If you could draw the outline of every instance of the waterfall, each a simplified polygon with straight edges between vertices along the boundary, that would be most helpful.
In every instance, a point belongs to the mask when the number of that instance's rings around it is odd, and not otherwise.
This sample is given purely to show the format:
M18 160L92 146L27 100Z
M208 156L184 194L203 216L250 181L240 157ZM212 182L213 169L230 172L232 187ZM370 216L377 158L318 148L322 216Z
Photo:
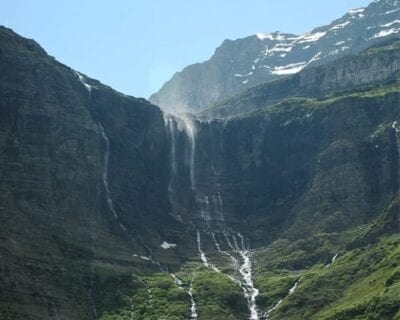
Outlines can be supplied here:
M293 294L297 288L299 281L298 281L293 285L294 286L290 288L288 294L289 295Z
M337 252L332 258L330 263L327 264L326 267L330 267L335 261L338 255Z
M190 283L189 289L187 292L188 295L190 299L191 304L190 311L190 319L193 320L197 319L198 316L197 311L196 304L193 295L193 284L194 276L193 276ZM179 288L183 290L183 286L182 288L183 283L176 275L171 273L172 274L170 274L178 288Z
M195 157L196 143L195 139L196 131L195 123L192 118L185 114L180 117L178 123L178 129L185 132L188 139L189 144L190 148L189 157L190 181L191 188L194 192L195 188Z
M217 194L218 209L220 214L220 219L223 223L224 221L223 204L221 194L219 191Z
M232 255L228 252L224 250L221 249L221 246L217 240L217 239L214 232L211 232L211 237L213 238L214 244L218 252L228 257L232 262L234 268L238 270L239 270L239 263L237 259Z
M392 124L392 127L394 130L396 141L396 145L398 157L398 177L400 180L400 124L398 121L394 121Z
M197 245L198 251L200 255L200 258L205 267L209 267L210 266L208 262L208 260L205 255L201 248L201 242L200 233L197 229L196 233Z
M217 267L212 264L209 263L207 258L204 252L201 248L201 241L200 234L199 230L196 230L196 234L198 253L199 251L200 258L202 262L205 267L210 268L214 271L219 273L220 271Z
M176 151L176 122L173 116L165 113L163 115L165 127L166 129L166 133L170 140L170 173L168 187L168 194L169 202L171 205L173 213L174 211L174 197L173 199L174 191L174 178L177 174Z
M179 150L177 144L181 133L183 133L185 138L185 147L188 152L185 156L185 164L189 170L189 181L191 190L195 192L195 157L196 143L195 139L196 131L195 121L187 115L177 116L164 113L163 116L164 120L165 130L170 142L170 175L168 189L170 202L173 207L174 203L174 193L175 191L174 184L179 173L178 171L177 152Z
M299 282L299 279L289 290L287 296L281 299L271 308L266 312L262 315L263 319L268 320L273 311L275 311L280 305L283 301L284 299L293 294L296 290L298 286Z
M73 73L78 79L81 83L87 90L90 96L91 94L91 89L92 89L90 85L85 81L85 79L82 74L81 75L78 71L72 70Z
M192 320L196 320L198 317L196 303L193 296L193 281L194 279L192 278L188 292L189 298L190 296L191 305L191 309L190 307L191 313L190 319Z
M163 114L166 130L171 140L171 148L170 152L171 156L171 170L172 174L176 174L177 172L176 157L176 122L173 116L168 114Z
M105 188L106 194L106 201L110 211L111 211L114 217L118 222L121 228L122 229L126 232L127 231L125 227L120 221L115 209L113 203L111 196L111 193L109 189L108 180L108 167L110 148L110 143L108 138L105 133L105 131L103 127L99 122L98 125L101 135L105 143L106 147L106 149L104 155L104 160L102 176L103 184Z
M200 204L200 211L201 217L203 221L207 222L211 220L210 211L210 204L209 199L207 195L202 195L196 194L196 202Z
M241 240L241 248L239 248L236 237L235 235L232 235L235 247L237 251L241 257L243 261L242 265L239 267L239 271L243 279L242 285L245 297L247 301L248 307L250 311L250 320L257 320L259 319L257 310L256 299L260 291L255 287L253 282L252 275L251 253L245 246L244 241L244 237L240 233L236 233Z
M235 277L227 275L231 280L237 283L242 287L249 311L250 315L249 320L259 320L256 301L259 291L254 285L253 281L251 257L252 253L246 246L244 237L241 233L228 232L225 227L224 222L225 221L223 199L221 189L221 180L222 170L218 173L214 165L210 166L217 182L215 184L216 188L203 190L196 183L196 170L195 166L196 146L196 128L194 120L187 116L177 117L169 115L164 115L165 128L170 141L170 155L171 159L170 168L171 175L169 185L170 201L172 198L174 176L178 174L177 155L177 132L184 132L189 148L188 159L190 187L193 192L196 208L197 217L201 219L203 229L205 229L204 235L210 235L218 253L222 254L230 259L236 274ZM202 248L201 237L202 234L198 228L196 230L196 241L197 249L202 265L216 272L221 272L215 265L211 264ZM196 305L192 293L192 283L188 293L191 298L191 319L197 319ZM222 169L224 143L223 140L223 131L227 122L222 122L221 126L220 141L221 167ZM223 250L220 244L217 240L216 233L222 234L225 239L228 246L228 251Z

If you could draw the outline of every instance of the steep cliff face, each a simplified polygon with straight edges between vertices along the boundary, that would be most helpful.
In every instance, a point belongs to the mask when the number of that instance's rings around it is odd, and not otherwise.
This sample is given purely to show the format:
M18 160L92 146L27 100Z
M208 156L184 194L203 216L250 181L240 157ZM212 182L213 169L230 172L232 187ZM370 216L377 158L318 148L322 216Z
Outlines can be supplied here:
M322 65L346 55L358 53L368 47L378 43L383 40L398 36L400 23L398 19L398 11L399 2L395 0L380 0L371 2L366 8L353 9L343 16L327 25L318 27L310 32L300 35L275 32L268 34L259 34L236 40L225 40L210 59L204 62L191 65L176 74L157 92L150 97L150 101L169 112L198 112L226 99L241 93L254 86L298 72L303 69L313 66Z
M285 319L307 319L319 312L324 320L340 315L346 320L373 305L377 317L396 312L395 287L398 283L394 266L395 230L390 225L397 220L399 180L399 129L398 125L399 87L397 81L378 83L379 75L366 87L323 96L324 88L317 97L283 99L271 106L266 99L258 111L225 119L200 120L189 115L179 117L161 113L159 108L143 100L123 95L55 61L34 42L20 37L7 28L0 28L0 35L0 238L0 319L159 319L169 314L173 319ZM365 300L349 308L340 298L352 288L357 292L361 273L370 282L382 268L379 285L372 294L357 294ZM314 293L320 282L332 289L309 301L293 292ZM302 90L319 77L312 72L303 80ZM367 52L373 70L381 70L378 60ZM381 74L386 81L394 71L385 65ZM336 263L332 258L338 251L343 257ZM344 286L344 270L352 270ZM366 245L373 245L371 253L363 251ZM339 310L322 307L334 303ZM339 75L332 86L340 87ZM367 260L377 262L365 268ZM326 75L326 89L331 87Z
M398 85L389 90L370 89L355 96L345 94L321 100L301 99L290 99L254 114L223 121L213 121L208 125L216 128L203 130L199 133L197 145L201 153L195 158L200 167L198 171L204 190L210 190L216 185L215 178L220 182L223 198L225 219L252 232L249 238L267 241L275 232L290 232L307 234L316 230L335 231L365 222L380 205L387 206L387 200L392 198L398 188L396 150L390 125L397 116L399 100ZM380 143L375 142L374 131L385 129L388 135Z
M74 71L51 58L33 41L21 38L8 29L0 28L1 99L0 104L0 143L1 233L2 279L1 284L2 318L30 318L34 319L53 318L89 318L92 312L90 292L95 293L92 277L96 268L117 272L144 268L132 254L150 255L143 244L145 238L148 247L158 247L167 237L176 238L182 228L170 215L167 190L166 137L162 115L159 109L145 101L122 95Z

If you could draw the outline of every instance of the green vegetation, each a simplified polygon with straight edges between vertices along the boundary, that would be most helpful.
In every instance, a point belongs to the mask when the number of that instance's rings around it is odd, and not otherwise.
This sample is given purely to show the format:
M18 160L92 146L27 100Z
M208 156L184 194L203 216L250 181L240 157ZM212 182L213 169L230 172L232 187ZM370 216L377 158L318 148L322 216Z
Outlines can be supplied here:
M133 276L125 281L131 281L131 290L124 295L118 309L111 311L110 304L106 303L107 308L101 314L101 320L130 319L141 319L145 320L160 319L182 320L187 318L189 310L189 300L187 295L183 288L179 288L169 274L163 273L157 273L148 277ZM119 287L115 283L109 287L111 295L115 295L115 289Z
M379 98L389 94L395 93L400 94L400 81L396 82L377 86L368 87L358 91L354 91L331 95L321 98L297 97L293 97L285 99L271 106L267 106L255 112L239 116L240 118L257 115L261 113L269 113L281 115L286 119L294 119L300 116L305 116L309 113L324 107L341 102L354 100Z
M268 249L258 250L257 257L259 264L256 275L256 284L261 290L259 305L267 310L276 304L279 299L283 299L279 306L272 312L271 319L331 319L349 320L356 319L398 319L398 312L400 304L400 237L396 231L398 224L398 198L380 215L368 224L341 234L322 234L303 240L293 242L283 239L277 240ZM293 294L289 295L287 290L299 279L298 286ZM332 264L331 260L334 254L338 254L337 258Z
M400 48L400 40L398 39L386 41L381 44L377 46L374 46L370 48L365 51L364 52L365 55L371 55L378 54L385 51L393 51L397 50L397 52Z
M199 320L216 319L227 319L231 320L238 319L244 319L248 312L247 306L244 300L243 292L239 285L223 274L204 270L205 271L196 272L194 279L194 295L198 306Z

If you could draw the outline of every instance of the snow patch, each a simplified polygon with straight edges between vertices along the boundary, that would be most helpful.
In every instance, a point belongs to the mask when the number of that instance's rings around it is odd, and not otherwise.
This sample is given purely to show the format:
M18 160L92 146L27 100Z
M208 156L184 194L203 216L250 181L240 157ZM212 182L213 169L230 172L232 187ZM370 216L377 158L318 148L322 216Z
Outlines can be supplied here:
M236 74L233 76L238 77L245 77L253 75L255 73L252 71L248 72L250 73L244 74ZM253 67L252 70L254 70Z
M135 257L137 257L143 260L147 261L151 261L151 258L150 257L142 256L135 254L132 255Z
M351 23L350 21L346 21L346 22L336 25L331 28L331 30L337 30L345 28L345 27Z
M385 12L384 14L390 14L396 12L400 10L400 8L395 9L391 10Z
M272 35L271 34L257 33L256 35L258 39L263 40L267 39L272 40L274 39Z
M379 37L385 37L391 34L395 34L399 32L400 30L400 28L390 28L392 29L384 30L383 30L378 33L374 34L374 36L369 39L381 38Z
M394 24L399 24L400 22L400 20L396 19L398 20L395 20L386 24L380 25L380 27L389 27L393 25Z
M163 241L162 245L161 243L161 248L166 249L168 249L176 247L176 244L165 242L167 241Z
M279 66L274 68L271 72L273 74L280 75L284 75L293 74L298 72L302 70L306 64L307 63L303 61L303 62L289 64L285 66Z
M354 15L359 14L365 11L365 7L361 8L355 9L353 9L348 12L350 15Z
M311 33L305 34L303 35L298 38L299 39L298 43L302 43L313 42L318 41L318 40L326 35L326 32L317 32L315 33Z

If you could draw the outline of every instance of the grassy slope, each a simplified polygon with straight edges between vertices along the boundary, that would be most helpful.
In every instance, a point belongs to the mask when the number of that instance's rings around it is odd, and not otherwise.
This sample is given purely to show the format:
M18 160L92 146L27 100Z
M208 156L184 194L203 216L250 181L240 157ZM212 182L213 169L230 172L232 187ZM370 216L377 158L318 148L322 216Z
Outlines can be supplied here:
M399 198L391 206L369 224L359 227L344 234L320 234L309 239L301 240L291 243L280 240L272 244L269 248L258 251L257 258L259 265L257 271L256 282L262 293L259 298L259 305L270 308L276 304L279 299L283 299L282 303L271 315L271 319L339 319L343 320L352 319L398 319L397 313L400 303L400 257L399 253L400 237L396 232L398 224ZM299 281L298 287L292 295L288 295L288 291L295 281ZM336 252L338 256L334 263L329 265L331 259ZM381 230L386 230L382 235ZM316 256L318 261L314 263Z

